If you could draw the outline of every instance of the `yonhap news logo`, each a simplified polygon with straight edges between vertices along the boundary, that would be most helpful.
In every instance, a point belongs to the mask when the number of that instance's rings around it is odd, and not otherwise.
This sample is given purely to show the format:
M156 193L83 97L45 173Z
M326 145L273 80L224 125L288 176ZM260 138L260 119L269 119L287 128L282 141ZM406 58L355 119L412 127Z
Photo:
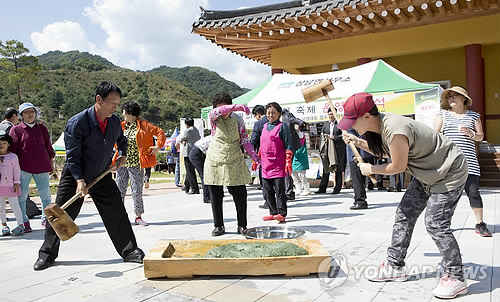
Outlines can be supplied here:
M346 256L339 254L331 254L331 256L323 260L318 267L318 276L321 286L326 290L331 290L345 283L348 278L355 280L366 279L370 280L382 274L389 273L384 271L388 269L388 265L360 264L356 265L349 268ZM412 265L404 267L404 273L409 279L414 280L433 278L441 278L445 273L441 265L420 264L418 265ZM464 278L470 280L482 280L488 278L488 273L491 268L486 265L478 265L474 263L464 264L463 270Z
M345 256L340 254L335 254L330 257L323 260L320 264L318 268L318 277L320 281L321 286L326 290L330 290L343 284L347 279L349 275L347 260Z

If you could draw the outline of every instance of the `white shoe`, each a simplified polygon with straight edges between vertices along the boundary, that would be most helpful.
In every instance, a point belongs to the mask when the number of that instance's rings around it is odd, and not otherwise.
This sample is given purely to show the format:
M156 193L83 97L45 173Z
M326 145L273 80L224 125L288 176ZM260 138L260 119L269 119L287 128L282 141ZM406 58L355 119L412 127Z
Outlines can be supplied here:
M302 183L299 182L295 184L295 190L294 190L296 195L302 195Z
M433 295L439 298L446 299L450 299L454 298L459 295L466 294L468 291L468 289L466 281L461 281L457 279L452 278L445 276L440 279L439 283L433 291Z
M304 185L303 186L303 192L299 195L302 196L306 196L311 194L310 188L310 184L308 182Z
M365 271L365 276L369 281L376 282L386 282L390 281L403 282L407 280L407 276L406 274L405 267L396 268L389 264L384 262L379 267L374 273L369 270Z

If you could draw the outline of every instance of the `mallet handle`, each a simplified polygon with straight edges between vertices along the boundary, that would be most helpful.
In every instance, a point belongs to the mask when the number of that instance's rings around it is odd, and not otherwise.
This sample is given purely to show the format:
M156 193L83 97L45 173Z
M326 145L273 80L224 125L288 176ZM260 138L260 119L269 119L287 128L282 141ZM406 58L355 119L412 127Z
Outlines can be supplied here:
M329 105L336 120L339 121L337 114L336 108L334 107L332 102L329 96L327 91L323 90L322 89L323 94L327 100ZM359 152L353 142L350 142L349 145L355 156L358 163L364 163L364 162ZM373 175L368 175L368 176L374 185L376 185L377 181Z
M110 173L112 169L116 166L116 163L110 167L91 182L88 184L87 184L85 188L88 190L89 189L93 186L105 176L109 173ZM82 196L81 192L78 192L69 200L61 206L61 209L64 210L72 204L73 202L82 197Z

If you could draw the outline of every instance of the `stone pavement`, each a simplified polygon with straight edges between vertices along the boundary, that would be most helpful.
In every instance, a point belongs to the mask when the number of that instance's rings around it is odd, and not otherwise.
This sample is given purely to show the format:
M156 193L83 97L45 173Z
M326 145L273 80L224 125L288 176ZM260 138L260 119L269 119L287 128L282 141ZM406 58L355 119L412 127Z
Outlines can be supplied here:
M205 276L179 280L160 279L150 280L145 279L142 265L122 262L113 247L92 202L86 202L76 222L82 231L73 238L61 244L60 254L53 267L36 273L32 268L44 235L38 219L32 220L33 233L17 237L0 237L0 301L73 301L230 301L257 301L262 302L283 301L436 301L431 292L437 283L436 272L440 258L438 250L425 230L422 216L417 223L407 258L407 265L411 278L405 283L372 283L363 278L383 261L390 238L395 209L402 194L383 191L368 191L368 199L370 206L369 210L351 211L353 191L349 188L338 195L325 194L302 197L289 204L288 225L305 229L305 239L318 239L335 258L342 269L332 278L315 274L303 277L266 276L262 277L227 276ZM493 238L482 238L474 233L475 219L466 197L462 196L451 225L460 245L469 280L469 293L456 301L500 301L500 189L481 189L485 207L485 220L494 234ZM147 227L133 226L139 246L146 252L160 239L211 239L213 224L210 205L202 203L202 195L187 195L171 184L151 184L151 188L145 192L145 213L142 217L151 224ZM261 191L249 186L248 211L249 227L276 224L276 222L264 222L260 218L268 212L257 207L263 202ZM224 207L226 234L216 239L243 238L237 234L234 205L226 192ZM130 196L125 200L130 219L134 218L132 202Z

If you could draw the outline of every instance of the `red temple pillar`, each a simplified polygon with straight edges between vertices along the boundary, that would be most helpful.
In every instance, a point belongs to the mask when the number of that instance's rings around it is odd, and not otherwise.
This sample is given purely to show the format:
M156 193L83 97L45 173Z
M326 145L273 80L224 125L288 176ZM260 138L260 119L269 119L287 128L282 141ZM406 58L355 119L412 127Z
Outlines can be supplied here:
M361 58L357 59L357 65L360 65L371 62L371 58Z
M285 71L282 69L274 69L274 67L271 71L272 75L277 74L281 74Z
M465 46L466 68L466 84L469 95L473 101L473 104L468 108L471 110L477 112L481 115L481 120L485 137L484 140L486 140L485 111L485 90L484 67L484 61L482 57L481 44L471 44Z

